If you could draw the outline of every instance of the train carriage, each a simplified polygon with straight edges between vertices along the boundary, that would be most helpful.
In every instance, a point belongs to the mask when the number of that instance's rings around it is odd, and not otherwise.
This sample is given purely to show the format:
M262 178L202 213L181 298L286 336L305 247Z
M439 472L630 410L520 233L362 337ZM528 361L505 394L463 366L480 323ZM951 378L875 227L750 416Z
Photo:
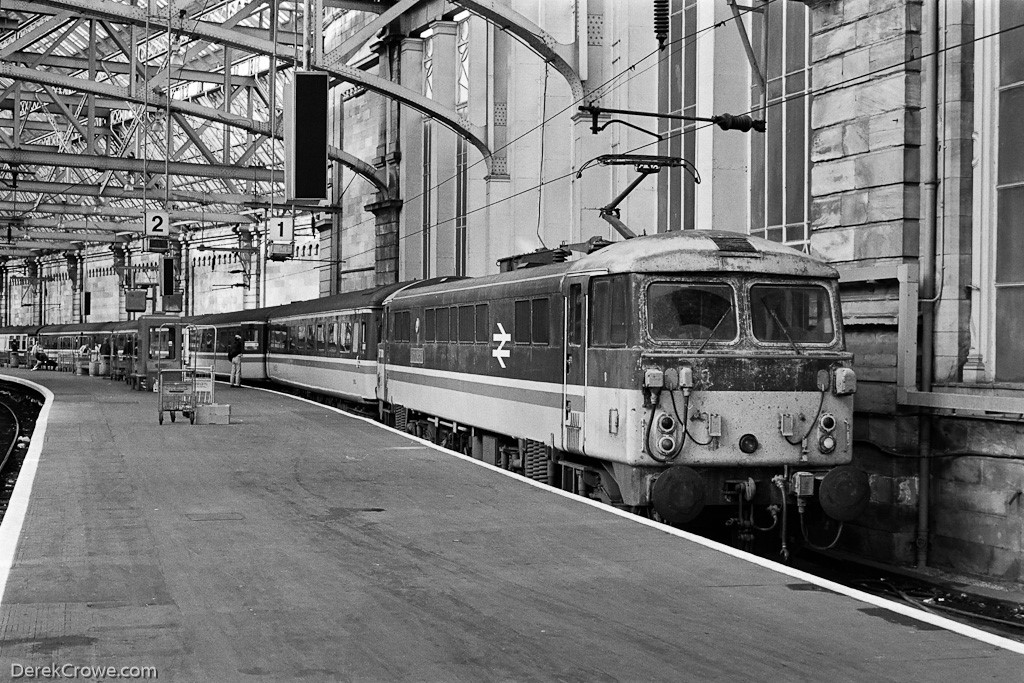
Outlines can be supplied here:
M39 325L31 326L20 325L22 326L8 326L0 327L0 363L16 367L26 362L26 355L31 346L31 342L39 328Z
M184 325L184 347L187 351L186 364L204 368L212 368L215 375L230 376L230 362L227 357L229 345L236 334L243 338L242 379L249 381L267 380L267 369L265 357L267 338L267 316L270 309L264 308L223 313L192 316L182 321Z
M382 305L387 296L411 283L400 283L392 285L290 304L269 310L267 316L266 374L270 380L303 390L312 391L352 402L377 404L377 347L381 337Z

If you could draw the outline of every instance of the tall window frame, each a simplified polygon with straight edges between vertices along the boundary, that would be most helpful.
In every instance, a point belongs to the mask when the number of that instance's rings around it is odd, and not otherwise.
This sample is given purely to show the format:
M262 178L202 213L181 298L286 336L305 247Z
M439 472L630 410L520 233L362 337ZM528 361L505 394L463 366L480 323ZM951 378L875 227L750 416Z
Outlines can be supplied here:
M432 273L431 263L432 229L432 207L433 187L432 160L433 155L434 121L425 114L422 119L422 128L421 149L423 190L421 194L421 250L422 254L421 275L424 279L430 278ZM432 36L424 39L422 68L423 80L423 93L428 99L433 97L433 61L434 41Z
M767 129L764 135L751 133L749 234L808 251L810 236L809 208L810 126L810 12L804 3L785 2L764 4L765 22L759 17L752 22L752 42L755 55L763 54L764 23L767 23L768 46L767 63L760 65L767 78ZM751 83L751 109L756 111L762 102L759 84Z
M1016 121L1024 107L1024 35L1019 31L1007 31L975 43L975 101L974 114L977 133L973 183L973 209L970 344L964 375L964 381L1015 385L1016 389L1024 384L1024 311L1024 233L1019 227L1019 217L1024 210L1024 164L1019 157L1023 143L1015 132ZM1006 27L1024 23L1024 5L1008 0L975 4L975 35L991 35Z
M455 248L454 263L456 276L465 276L467 272L467 251L468 223L467 219L468 201L468 144L464 135L457 138L456 147ZM469 78L470 60L469 54L470 20L468 16L458 22L456 34L457 66L456 111L460 116L467 117L470 99L470 82Z
M697 112L697 30L698 0L672 0L670 6L670 18L667 60L659 67L658 111L678 115L695 116ZM693 229L696 225L696 187L694 178L680 167L672 167L658 174L658 232ZM663 139L658 145L658 154L684 158L695 164L697 122L666 119L659 119L659 132Z

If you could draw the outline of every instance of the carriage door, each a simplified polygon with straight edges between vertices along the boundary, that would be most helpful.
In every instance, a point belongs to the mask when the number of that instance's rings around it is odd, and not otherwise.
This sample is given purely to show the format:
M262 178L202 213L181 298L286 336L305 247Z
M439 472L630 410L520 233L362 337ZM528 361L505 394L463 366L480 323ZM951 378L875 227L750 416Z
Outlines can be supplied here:
M385 307L382 312L378 329L377 342L377 363L376 372L377 376L376 395L377 399L382 402L387 400L386 383L386 373L385 369L386 361L386 340L390 338L389 331L389 325L390 311L389 307Z
M569 452L584 453L584 439L586 360L586 277L569 278L565 306L564 318L566 326L564 338L563 389L563 449Z

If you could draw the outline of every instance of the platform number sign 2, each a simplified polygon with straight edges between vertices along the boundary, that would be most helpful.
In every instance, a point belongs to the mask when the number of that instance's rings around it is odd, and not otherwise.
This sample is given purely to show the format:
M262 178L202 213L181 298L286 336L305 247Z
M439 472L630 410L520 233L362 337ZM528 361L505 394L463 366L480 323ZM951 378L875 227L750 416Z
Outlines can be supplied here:
M290 217L275 217L268 219L266 228L268 241L278 243L291 243L293 240L294 224L294 219Z
M170 235L170 223L169 214L164 211L146 211L144 215L144 236L156 236L165 237Z

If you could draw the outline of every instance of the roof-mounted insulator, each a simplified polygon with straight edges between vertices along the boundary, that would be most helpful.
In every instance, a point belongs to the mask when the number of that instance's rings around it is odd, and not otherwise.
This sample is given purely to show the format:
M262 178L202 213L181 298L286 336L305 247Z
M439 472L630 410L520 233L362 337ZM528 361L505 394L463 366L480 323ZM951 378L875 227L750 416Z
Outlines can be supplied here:
M653 0L653 20L654 32L659 46L659 50L663 50L666 46L669 35L670 16L669 4L669 0Z

